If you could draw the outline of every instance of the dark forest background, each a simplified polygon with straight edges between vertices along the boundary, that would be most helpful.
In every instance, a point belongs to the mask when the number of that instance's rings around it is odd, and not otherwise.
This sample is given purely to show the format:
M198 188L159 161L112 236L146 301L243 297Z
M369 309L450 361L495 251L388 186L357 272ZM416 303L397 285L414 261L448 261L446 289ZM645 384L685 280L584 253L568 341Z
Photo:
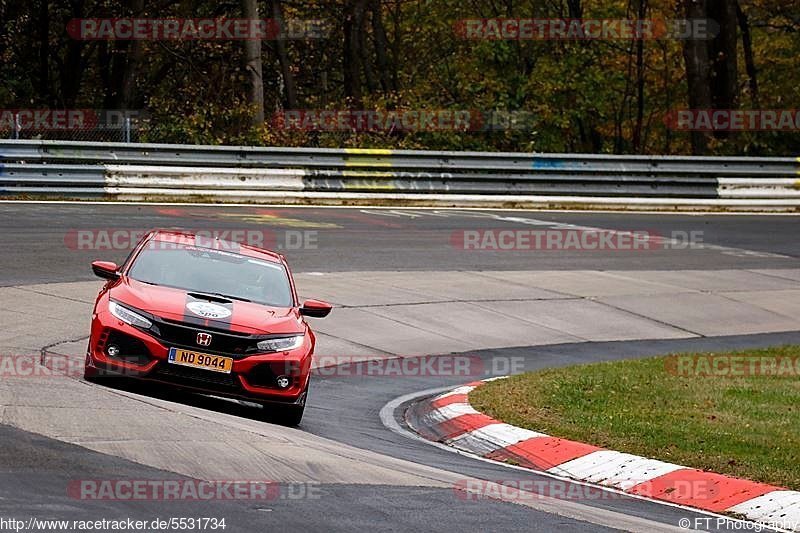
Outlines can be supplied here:
M800 109L800 0L299 0L178 1L166 0L0 0L0 109L35 108L128 109L147 112L136 140L160 142L294 146L360 147L652 154L687 154L797 155L800 151L799 132L740 132L723 135L674 131L666 126L664 116L675 109ZM71 39L66 30L69 20L84 17L209 17L325 20L330 32L325 39L244 41L86 41ZM460 39L455 30L457 20L494 17L679 19L708 18L718 22L720 33L712 40L496 41ZM281 130L269 118L285 109L350 109L472 109L528 112L527 127L488 132L322 132Z

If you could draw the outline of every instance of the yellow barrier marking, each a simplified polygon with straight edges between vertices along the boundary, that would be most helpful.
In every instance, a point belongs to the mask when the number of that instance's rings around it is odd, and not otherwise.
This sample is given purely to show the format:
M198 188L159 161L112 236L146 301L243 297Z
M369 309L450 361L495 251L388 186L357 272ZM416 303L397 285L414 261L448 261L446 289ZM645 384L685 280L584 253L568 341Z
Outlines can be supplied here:
M347 167L380 167L391 168L392 164L390 160L386 159L363 157L347 158L345 162Z
M380 155L389 156L393 154L393 150L389 149L371 149L349 148L344 149L348 154L361 155Z
M357 177L368 178L392 178L393 174L390 172L370 171L344 170L342 170L342 177L352 177L359 178Z
M350 148L345 150L348 155L345 160L346 167L392 167L392 163L390 157L394 150L382 149L360 149Z
M800 156L796 158L798 165L796 172L799 176L800 174ZM799 180L794 183L793 189L800 190L800 180Z

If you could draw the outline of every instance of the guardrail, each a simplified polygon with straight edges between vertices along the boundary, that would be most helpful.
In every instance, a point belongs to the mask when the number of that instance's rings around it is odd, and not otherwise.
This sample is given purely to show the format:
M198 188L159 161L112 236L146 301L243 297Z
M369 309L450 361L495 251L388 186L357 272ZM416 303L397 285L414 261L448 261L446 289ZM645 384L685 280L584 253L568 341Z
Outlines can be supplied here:
M6 140L0 142L0 196L107 197L120 200L167 200L278 201L288 203L357 204L370 203L482 206L679 208L762 209L797 210L800 206L800 158L778 158L651 156L411 151L343 149L277 148Z

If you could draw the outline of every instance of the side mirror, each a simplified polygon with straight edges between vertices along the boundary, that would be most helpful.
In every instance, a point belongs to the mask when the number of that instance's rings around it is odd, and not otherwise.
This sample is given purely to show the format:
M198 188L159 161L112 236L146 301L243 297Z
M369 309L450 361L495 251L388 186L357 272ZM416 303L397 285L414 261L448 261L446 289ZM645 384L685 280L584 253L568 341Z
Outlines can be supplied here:
M97 276L104 279L113 280L119 279L120 275L118 271L118 266L116 263L103 261L94 261L92 264L93 273Z
M329 315L333 308L331 304L323 301L315 300L306 300L300 310L300 313L305 316L313 318L324 318Z

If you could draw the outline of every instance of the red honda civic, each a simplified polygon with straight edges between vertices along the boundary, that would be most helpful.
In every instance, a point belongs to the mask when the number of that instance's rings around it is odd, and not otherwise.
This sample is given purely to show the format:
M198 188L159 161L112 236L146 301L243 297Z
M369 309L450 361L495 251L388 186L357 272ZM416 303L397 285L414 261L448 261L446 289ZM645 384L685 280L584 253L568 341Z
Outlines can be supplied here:
M98 260L91 265L95 275L108 280L96 300L85 364L85 377L90 381L102 376L124 376L163 383L200 392L261 403L269 417L288 425L297 425L301 421L308 391L315 337L305 317L325 318L333 307L326 302L309 300L299 306L293 279L284 257L271 251L185 232L154 230L145 235L122 266Z

